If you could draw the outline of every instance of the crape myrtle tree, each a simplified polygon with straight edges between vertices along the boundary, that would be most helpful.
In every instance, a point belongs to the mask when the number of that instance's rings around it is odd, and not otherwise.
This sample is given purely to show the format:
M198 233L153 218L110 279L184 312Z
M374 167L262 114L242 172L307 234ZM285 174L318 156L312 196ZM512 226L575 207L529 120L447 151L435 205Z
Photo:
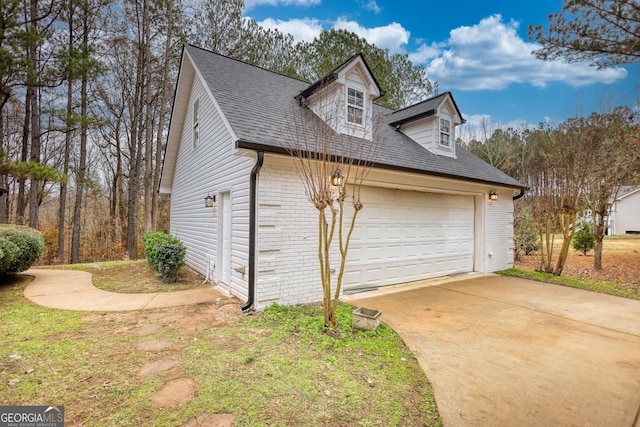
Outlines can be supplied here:
M339 134L335 131L345 119L344 96L326 93L331 89L324 87L321 94L317 95L320 99L314 104L314 112L302 105L293 104L290 124L283 134L290 154L293 158L300 178L305 188L309 200L318 212L318 242L317 251L323 295L324 321L326 327L332 328L337 326L336 312L339 301L350 240L358 214L365 207L360 196L361 187L375 160L379 144L377 128L380 121L368 108L369 118L362 118L365 125L364 133L369 139L360 138L351 134ZM335 237L339 254L339 270L334 284L331 278L331 266L335 256ZM345 209L349 205L353 210Z
M594 163L590 169L583 192L585 201L592 214L592 230L595 237L594 268L598 270L602 269L602 257L604 237L607 231L612 202L616 197L621 187L625 185L636 185L640 180L638 169L640 162L640 129L636 115L628 107L618 107L611 112L604 114L594 113L585 119L584 124L588 129L586 137L589 138L589 149L598 153Z

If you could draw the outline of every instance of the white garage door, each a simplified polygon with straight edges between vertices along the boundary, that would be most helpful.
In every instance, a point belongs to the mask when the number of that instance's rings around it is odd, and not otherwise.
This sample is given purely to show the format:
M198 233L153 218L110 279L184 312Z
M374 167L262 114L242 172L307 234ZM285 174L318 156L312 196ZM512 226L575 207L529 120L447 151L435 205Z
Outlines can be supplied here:
M474 197L371 188L362 188L362 200L365 206L359 214L347 257L344 286L346 292L366 289L423 279L473 271L474 247Z

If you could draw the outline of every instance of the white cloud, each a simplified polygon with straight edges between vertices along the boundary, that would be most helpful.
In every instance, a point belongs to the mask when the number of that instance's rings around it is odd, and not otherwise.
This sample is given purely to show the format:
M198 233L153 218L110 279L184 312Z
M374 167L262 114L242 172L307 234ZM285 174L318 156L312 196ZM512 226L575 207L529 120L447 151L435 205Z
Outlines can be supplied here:
M381 12L381 9L377 3L376 0L370 0L362 5L367 10L371 11L377 14Z
M422 63L426 63L430 59L435 58L441 54L441 48L446 46L442 44L438 44L434 42L430 45L424 44L420 45L416 51L408 54L409 58L413 63L419 64Z
M539 45L524 41L517 33L519 23L515 21L503 22L501 15L493 15L472 26L463 26L452 30L445 46L432 44L420 46L417 51L411 54L411 59L417 63L424 63L430 79L439 81L441 87L468 90L490 89L495 90L503 89L511 84L530 84L537 87L544 87L553 82L562 82L575 87L596 83L611 83L627 76L627 70L617 67L601 70L582 64L570 64L559 61L540 61L531 54ZM435 49L441 49L437 54Z
M321 33L323 29L320 23L317 19L310 18L300 19L294 19L287 21L279 20L268 18L258 24L269 29L276 29L285 34L291 34L295 41L301 41L310 42Z
M249 10L255 6L264 5L276 6L278 5L291 6L293 5L307 7L320 4L322 0L245 0L245 10Z
M385 26L366 28L362 26L357 22L353 21L349 21L341 17L335 23L333 28L338 29L343 29L352 32L365 39L370 43L375 45L383 49L388 49L392 53L397 53L403 51L403 46L407 44L411 33L398 23L392 23Z
M347 20L341 17L334 22L333 28L338 29L343 29L354 33L380 48L387 49L392 53L403 52L403 47L408 43L410 36L410 32L405 29L398 23L392 23L385 26L367 28L362 26L357 22ZM277 29L281 32L291 34L296 41L311 41L322 32L323 28L320 21L314 18L294 19L285 21L271 18L268 18L258 23L263 27L273 29Z

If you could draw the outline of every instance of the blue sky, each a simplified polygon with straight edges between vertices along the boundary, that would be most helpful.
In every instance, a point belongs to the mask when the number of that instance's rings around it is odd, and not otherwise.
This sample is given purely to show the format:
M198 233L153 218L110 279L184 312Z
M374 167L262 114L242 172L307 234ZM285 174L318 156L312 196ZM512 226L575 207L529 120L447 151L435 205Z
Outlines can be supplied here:
M560 61L550 62L539 61L530 54L536 45L527 39L528 24L545 24L548 14L559 11L563 0L520 1L516 0L473 1L465 0L435 2L419 1L413 2L386 0L245 0L245 16L253 18L264 26L292 34L296 40L311 41L322 29L343 28L354 32L380 47L387 48L393 53L407 53L414 63L424 65L431 80L439 82L440 92L450 90L469 124L468 129L476 129L483 116L495 125L520 127L524 124L557 123L575 115L601 111L611 105L636 106L640 91L640 64L598 70L585 64L567 64Z

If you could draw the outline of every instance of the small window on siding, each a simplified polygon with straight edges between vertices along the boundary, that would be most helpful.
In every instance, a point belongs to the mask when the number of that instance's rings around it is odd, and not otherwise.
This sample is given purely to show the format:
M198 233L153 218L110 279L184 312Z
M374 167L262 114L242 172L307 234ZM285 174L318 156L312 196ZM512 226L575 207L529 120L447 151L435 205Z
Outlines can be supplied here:
M199 140L199 98L196 98L193 105L193 148L196 148L198 144Z
M364 108L364 93L361 91L352 88L348 88L347 105L347 122L350 123L361 125L363 124Z
M450 147L450 121L446 119L441 118L440 121L440 140L439 142L441 146Z

